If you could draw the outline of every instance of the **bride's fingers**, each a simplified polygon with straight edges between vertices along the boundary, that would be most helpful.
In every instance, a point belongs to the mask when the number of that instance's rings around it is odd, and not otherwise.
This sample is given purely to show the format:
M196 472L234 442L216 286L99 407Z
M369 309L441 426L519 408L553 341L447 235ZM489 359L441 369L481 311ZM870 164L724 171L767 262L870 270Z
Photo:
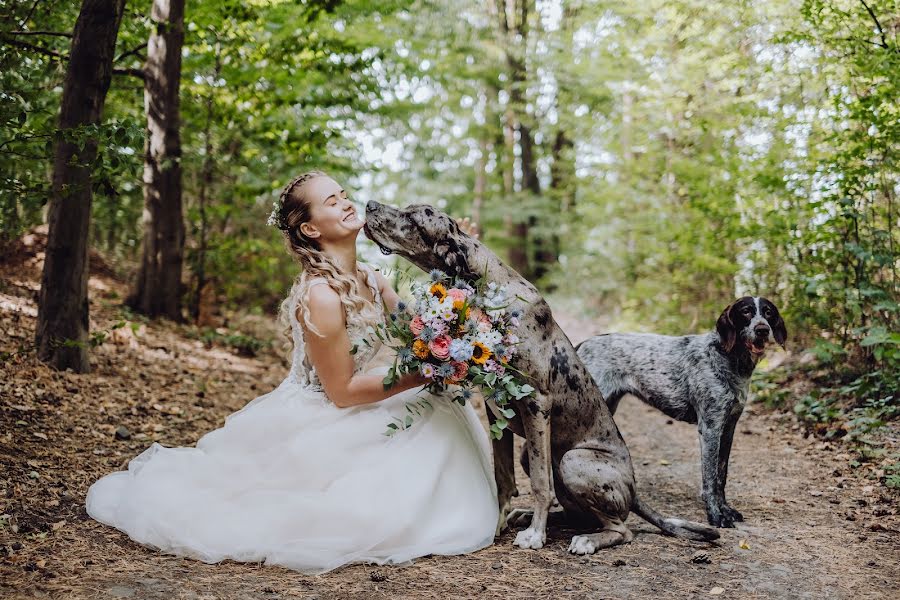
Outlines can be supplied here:
M462 218L457 218L455 219L460 228L469 235L477 239L479 234L478 233L478 227L477 223L471 220L470 217L467 216Z

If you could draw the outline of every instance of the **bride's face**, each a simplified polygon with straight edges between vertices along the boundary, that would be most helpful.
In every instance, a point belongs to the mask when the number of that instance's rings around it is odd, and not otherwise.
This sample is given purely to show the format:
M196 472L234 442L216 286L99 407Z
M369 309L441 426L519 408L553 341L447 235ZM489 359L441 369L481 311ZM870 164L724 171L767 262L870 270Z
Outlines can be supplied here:
M305 197L309 203L310 218L307 222L300 225L301 231L306 235L321 242L339 242L348 238L355 238L364 225L346 192L336 181L326 176L320 176L308 181Z

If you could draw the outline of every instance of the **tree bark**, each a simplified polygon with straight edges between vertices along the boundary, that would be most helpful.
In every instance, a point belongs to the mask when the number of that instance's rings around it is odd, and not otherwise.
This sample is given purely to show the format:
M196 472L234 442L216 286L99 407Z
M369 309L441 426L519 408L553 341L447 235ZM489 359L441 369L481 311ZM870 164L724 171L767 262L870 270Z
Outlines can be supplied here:
M149 316L164 316L179 322L184 320L181 307L185 228L183 220L179 96L181 69L181 53L184 37L184 0L154 0L151 15L156 27L149 40L145 73L145 107L147 118L144 176L143 251L137 280L126 302L132 309Z
M90 372L88 351L89 311L87 291L88 269L88 245L92 199L91 168L97 154L97 139L86 139L81 142L62 138L55 145L48 215L49 228L48 241L42 275L35 342L39 358L59 370L70 368L79 373ZM74 30L60 109L59 128L65 135L83 126L99 124L112 75L115 44L124 10L125 0L84 0Z

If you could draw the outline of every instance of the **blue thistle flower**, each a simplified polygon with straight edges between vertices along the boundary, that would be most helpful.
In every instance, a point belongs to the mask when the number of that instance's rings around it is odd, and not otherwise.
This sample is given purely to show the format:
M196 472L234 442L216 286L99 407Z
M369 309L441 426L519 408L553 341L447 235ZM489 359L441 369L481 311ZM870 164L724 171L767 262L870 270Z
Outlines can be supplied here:
M399 301L397 306L397 310L401 312L405 311L407 308L407 304L401 300L402 301Z
M422 341L427 343L435 339L436 333L434 329L427 325L422 331L420 335L418 336Z
M412 351L408 348L403 347L398 352L398 358L401 363L406 363L411 361L413 357Z
M442 378L450 377L454 372L452 365L448 363L443 363L437 367L436 372L437 375Z
M430 277L433 282L441 281L446 278L446 274L442 271L438 269L434 269L429 272Z

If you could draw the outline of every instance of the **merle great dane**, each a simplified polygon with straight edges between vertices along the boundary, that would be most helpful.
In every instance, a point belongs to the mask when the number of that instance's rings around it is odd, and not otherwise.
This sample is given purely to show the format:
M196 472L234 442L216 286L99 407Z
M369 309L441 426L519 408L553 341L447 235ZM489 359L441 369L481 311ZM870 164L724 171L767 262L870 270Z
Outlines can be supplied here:
M637 498L631 457L599 390L569 341L553 318L549 306L534 287L477 240L462 232L452 218L428 205L416 205L400 210L372 202L367 203L365 233L386 253L396 253L424 270L438 269L473 283L482 276L507 286L512 305L522 313L516 368L528 374L535 390L534 397L510 401L518 416L510 421L508 429L525 438L530 480L534 499L531 526L517 533L514 544L523 548L541 548L545 543L548 514L555 493L567 517L594 532L574 536L568 551L586 555L602 548L629 542L634 536L624 522L631 510L669 535L704 541L719 538L717 529L677 518L665 518ZM497 477L501 519L507 514L515 483L510 476ZM511 471L511 455L495 457L495 469Z
M734 521L743 521L743 516L726 502L725 491L730 453L736 425L746 403L752 372L769 344L774 342L784 347L787 337L786 325L774 304L765 298L745 296L730 304L719 317L714 331L699 335L671 336L651 334L617 333L595 336L581 342L575 349L600 389L612 414L625 394L634 396L655 407L673 419L698 424L701 456L702 494L709 523L718 527L734 527Z

